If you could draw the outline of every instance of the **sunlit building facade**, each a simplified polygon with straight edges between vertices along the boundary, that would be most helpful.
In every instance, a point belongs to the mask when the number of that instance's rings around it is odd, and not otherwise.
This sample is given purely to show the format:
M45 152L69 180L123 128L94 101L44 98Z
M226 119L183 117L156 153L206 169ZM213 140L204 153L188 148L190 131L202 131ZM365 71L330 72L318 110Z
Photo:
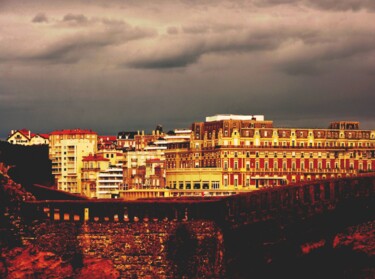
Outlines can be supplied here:
M301 181L333 178L356 175L363 172L370 172L375 170L375 130L360 130L358 122L342 121L333 123L326 129L292 128L278 128L273 126L273 122L265 120L262 115L217 115L212 117L207 117L205 122L196 122L192 124L192 131L190 140L183 142L168 144L168 148L165 152L166 156L166 184L169 188L185 190L195 189L199 190L242 190L253 189L264 186L274 186Z
M82 193L82 174L81 170L83 166L83 159L84 157L97 152L97 134L90 130L73 129L75 130L62 130L51 132L49 139L49 156L52 162L52 173L54 176L57 189L67 191L73 193Z
M82 190L82 194L88 197L93 198L98 196L98 190L97 183L98 185L99 174L103 171L107 170L110 166L110 160L100 155L95 154L83 157L83 166L81 170Z

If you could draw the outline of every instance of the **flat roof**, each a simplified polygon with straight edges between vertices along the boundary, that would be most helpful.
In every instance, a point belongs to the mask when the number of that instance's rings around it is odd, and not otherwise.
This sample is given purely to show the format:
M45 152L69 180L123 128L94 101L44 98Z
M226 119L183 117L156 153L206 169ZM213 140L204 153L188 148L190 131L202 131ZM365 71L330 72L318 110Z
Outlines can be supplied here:
M206 117L206 122L210 122L224 120L249 120L264 121L264 115L243 115L225 114L217 114L219 115L210 116Z

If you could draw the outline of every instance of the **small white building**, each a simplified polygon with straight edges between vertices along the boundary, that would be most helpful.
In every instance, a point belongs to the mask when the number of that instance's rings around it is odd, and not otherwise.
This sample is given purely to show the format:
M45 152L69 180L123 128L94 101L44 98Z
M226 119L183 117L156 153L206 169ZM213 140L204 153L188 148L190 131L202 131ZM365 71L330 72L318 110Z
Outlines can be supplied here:
M19 130L12 130L10 134L7 139L8 143L28 146L33 145L38 145L49 144L49 135L47 134L37 134L31 133L31 131L26 129L23 129Z

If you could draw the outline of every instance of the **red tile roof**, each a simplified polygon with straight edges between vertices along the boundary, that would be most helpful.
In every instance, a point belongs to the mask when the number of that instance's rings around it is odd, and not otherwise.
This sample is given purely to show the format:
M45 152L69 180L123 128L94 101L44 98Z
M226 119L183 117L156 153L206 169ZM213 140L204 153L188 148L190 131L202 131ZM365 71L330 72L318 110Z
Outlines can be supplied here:
M63 130L59 130L51 132L50 136L51 135L75 135L92 134L97 135L97 133L91 130L75 129L65 129Z
M49 139L49 134L37 134L43 138L48 139Z
M110 141L116 141L117 139L117 137L115 136L98 136L99 140L102 141L107 141L105 142Z
M30 139L29 136L29 132L32 138L33 134L30 133L30 130L24 129L22 129L20 130L15 131L18 132L25 136L26 137Z
M91 155L91 154L88 156L83 157L82 161L110 161L110 160L105 158L101 156L95 155Z

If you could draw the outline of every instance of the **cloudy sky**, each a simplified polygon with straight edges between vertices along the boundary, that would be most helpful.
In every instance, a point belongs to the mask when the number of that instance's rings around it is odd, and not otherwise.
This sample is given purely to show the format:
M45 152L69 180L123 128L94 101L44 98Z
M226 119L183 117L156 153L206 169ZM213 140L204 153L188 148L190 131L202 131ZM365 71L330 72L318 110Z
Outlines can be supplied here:
M263 114L278 126L325 127L333 120L360 120L363 128L375 129L375 0L284 0L212 1L206 0L156 1L60 0L52 1L0 0L0 137L5 137L11 129L28 128L36 132L49 132L56 129L71 128L90 128L102 134L115 134L121 130L150 130L161 123L166 130L191 126L191 122L204 120L205 116L221 113L246 114Z

